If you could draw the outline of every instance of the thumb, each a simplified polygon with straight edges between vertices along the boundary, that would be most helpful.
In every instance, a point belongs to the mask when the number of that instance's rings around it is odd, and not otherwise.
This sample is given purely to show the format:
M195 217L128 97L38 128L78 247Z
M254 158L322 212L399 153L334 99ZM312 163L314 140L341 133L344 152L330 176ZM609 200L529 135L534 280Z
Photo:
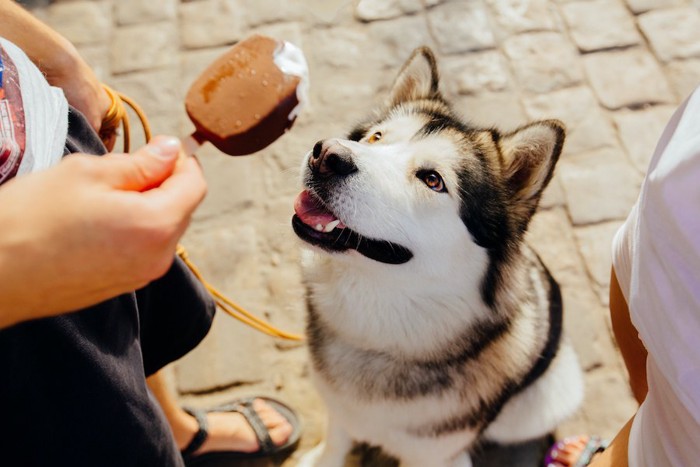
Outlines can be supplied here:
M146 145L127 156L120 155L113 158L114 163L119 163L119 167L114 167L115 183L115 188L131 191L145 191L158 186L171 175L176 165L181 148L179 139L168 136L157 136Z

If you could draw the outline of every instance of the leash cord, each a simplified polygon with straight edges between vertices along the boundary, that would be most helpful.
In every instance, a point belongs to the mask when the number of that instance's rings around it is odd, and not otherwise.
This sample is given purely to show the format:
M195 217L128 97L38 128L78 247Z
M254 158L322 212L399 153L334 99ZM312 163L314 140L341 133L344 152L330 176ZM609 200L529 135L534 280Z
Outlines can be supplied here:
M178 244L176 253L188 267L196 278L202 283L213 298L217 306L230 316L255 329L270 336L295 341L303 341L303 336L281 330L270 323L256 316L231 300L204 279L200 271L190 259L184 245ZM135 101L127 96L103 84L104 89L111 99L111 105L103 120L99 136L104 140L112 136L121 123L123 130L124 153L128 153L130 148L130 128L128 114L124 103L128 104L138 117L142 125L146 142L151 139L151 128L145 113Z

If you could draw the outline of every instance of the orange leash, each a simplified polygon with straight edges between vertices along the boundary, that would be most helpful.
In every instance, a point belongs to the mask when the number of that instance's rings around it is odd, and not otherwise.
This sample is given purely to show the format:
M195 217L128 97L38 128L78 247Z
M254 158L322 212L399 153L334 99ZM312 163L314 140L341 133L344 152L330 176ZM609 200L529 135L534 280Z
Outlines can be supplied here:
M205 280L199 270L190 259L184 246L178 243L176 253L205 287L212 296L217 306L230 316L259 331L271 336L289 340L298 341L304 340L303 336L281 330L270 323L256 316L228 298ZM112 136L122 124L123 134L124 152L128 154L130 147L130 130L128 114L124 103L128 104L138 117L143 127L145 140L148 142L151 138L151 130L145 113L135 101L103 84L104 88L111 100L111 105L103 121L99 136L104 140Z

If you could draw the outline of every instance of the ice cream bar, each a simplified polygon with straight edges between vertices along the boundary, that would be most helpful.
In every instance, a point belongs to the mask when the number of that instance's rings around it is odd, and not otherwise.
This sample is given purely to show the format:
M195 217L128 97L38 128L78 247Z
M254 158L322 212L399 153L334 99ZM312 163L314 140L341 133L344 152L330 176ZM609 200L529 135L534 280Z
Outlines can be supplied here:
M302 52L292 44L261 35L254 35L238 43L209 66L192 85L187 94L185 103L186 111L197 129L192 136L196 143L185 141L188 153L205 141L209 141L226 154L237 156L257 152L272 143L291 127L306 99L308 84L308 69Z

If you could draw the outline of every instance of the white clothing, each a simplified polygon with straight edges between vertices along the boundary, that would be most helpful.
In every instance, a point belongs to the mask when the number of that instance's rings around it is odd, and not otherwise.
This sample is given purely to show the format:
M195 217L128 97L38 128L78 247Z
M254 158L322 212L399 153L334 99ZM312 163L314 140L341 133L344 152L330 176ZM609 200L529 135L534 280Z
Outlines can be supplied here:
M46 169L58 163L62 157L67 135L68 117L68 103L61 89L49 85L41 71L32 63L23 51L9 41L0 36L0 44L11 58L17 69L19 77L21 94L23 103L26 134L25 150L18 170L17 175Z
M616 275L629 307L631 319L649 353L647 364L648 395L638 411L631 429L628 454L630 467L697 466L700 458L700 91L696 90L679 108L669 122L656 148L636 205L625 223L618 232L613 243L613 263Z

